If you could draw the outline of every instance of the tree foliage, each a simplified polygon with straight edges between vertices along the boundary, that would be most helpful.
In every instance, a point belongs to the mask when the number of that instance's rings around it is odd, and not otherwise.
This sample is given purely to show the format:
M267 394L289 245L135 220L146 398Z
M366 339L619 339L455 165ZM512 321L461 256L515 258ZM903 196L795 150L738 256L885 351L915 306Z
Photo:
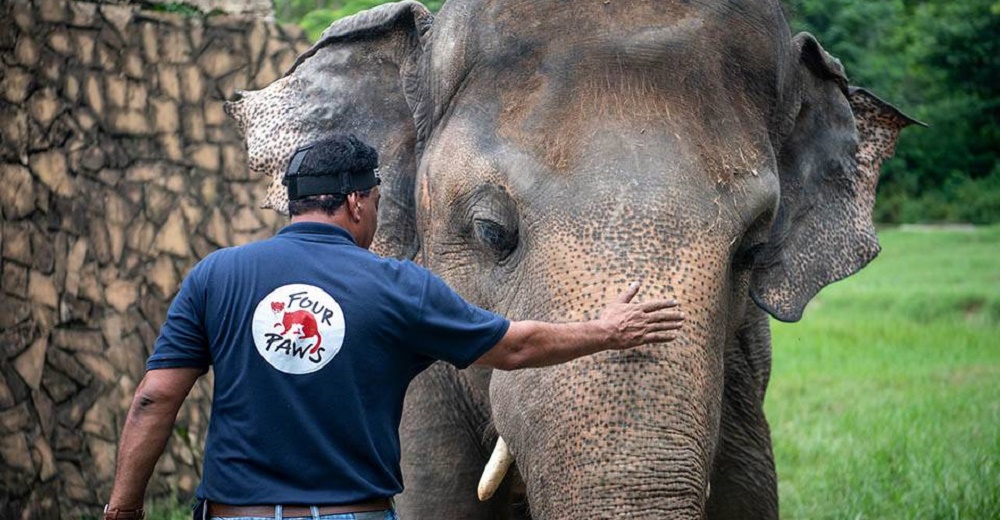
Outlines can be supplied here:
M792 30L812 32L830 53L841 59L853 84L867 87L914 118L930 124L930 128L911 129L903 132L895 158L884 165L875 218L882 222L957 221L981 223L1000 222L1000 30L1000 0L784 0ZM280 21L299 23L314 41L332 21L382 3L386 0L275 0L276 15ZM433 12L439 10L444 0L423 1Z
M390 0L274 0L276 18L281 22L298 24L304 29L312 41L316 41L327 27L334 21L387 2ZM429 9L435 13L439 10L445 0L432 0L421 2Z

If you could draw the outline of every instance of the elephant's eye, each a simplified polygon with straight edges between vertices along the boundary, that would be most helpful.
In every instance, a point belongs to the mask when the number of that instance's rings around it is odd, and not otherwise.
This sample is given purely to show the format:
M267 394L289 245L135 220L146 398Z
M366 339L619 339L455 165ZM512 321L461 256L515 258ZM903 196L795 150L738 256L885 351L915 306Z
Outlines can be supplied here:
M504 187L490 183L484 183L471 192L463 205L465 208L464 223L462 231L468 241L486 254L485 261L498 265L506 263L513 255L520 242L518 212L517 205Z
M752 269L759 263L769 261L765 258L768 254L769 248L768 242L774 213L769 207L760 212L757 216L747 227L733 252L732 261L732 267L736 270L740 271Z
M501 259L506 258L513 250L517 246L518 236L516 231L512 231L497 222L483 218L475 218L474 225L475 236L485 245L496 251Z
M752 268L758 255L764 248L766 244L764 243L756 243L754 244L738 249L733 258L733 267L739 270Z

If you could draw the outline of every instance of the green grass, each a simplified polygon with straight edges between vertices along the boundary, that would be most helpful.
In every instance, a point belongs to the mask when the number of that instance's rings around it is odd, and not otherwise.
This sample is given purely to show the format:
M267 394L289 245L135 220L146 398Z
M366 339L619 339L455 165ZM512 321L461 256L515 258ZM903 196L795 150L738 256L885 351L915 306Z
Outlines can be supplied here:
M794 324L773 323L774 364L766 409L772 429L783 519L991 519L1000 516L1000 226L973 230L882 230L883 253L859 274L827 288L810 304L802 321Z
M193 500L184 500L175 495L149 500L145 503L146 516L146 520L190 520L192 517L192 510Z

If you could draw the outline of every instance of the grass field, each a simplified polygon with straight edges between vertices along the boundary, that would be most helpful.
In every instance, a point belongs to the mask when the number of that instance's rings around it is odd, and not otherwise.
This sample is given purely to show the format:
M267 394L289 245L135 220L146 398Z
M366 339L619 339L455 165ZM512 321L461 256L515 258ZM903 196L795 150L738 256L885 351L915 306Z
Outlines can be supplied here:
M882 230L883 253L859 274L826 288L810 305L802 321L795 324L773 323L774 364L766 409L772 428L782 514L787 519L1000 519L1000 227L971 230Z
M880 233L884 252L861 273L827 288L810 304L802 321L795 324L774 323L774 367L766 406L774 441L782 515L786 519L1000 519L1000 226L972 231L925 230L921 231L885 230ZM176 520L190 517L186 507L169 502L152 505L153 519Z

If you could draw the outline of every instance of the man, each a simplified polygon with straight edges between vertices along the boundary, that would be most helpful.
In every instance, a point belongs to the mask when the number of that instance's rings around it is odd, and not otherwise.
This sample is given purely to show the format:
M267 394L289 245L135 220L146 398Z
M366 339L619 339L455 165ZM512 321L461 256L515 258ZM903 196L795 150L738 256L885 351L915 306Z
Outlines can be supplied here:
M573 323L513 322L467 303L437 277L411 262L383 258L368 251L376 230L379 199L376 151L351 136L335 136L299 149L290 161L284 181L288 188L291 223L271 239L239 247L223 249L206 257L189 274L173 302L133 402L121 438L115 482L105 519L139 518L146 485L168 439L179 407L199 376L214 366L214 397L206 443L203 476L197 495L209 517L313 518L338 514L375 512L373 518L394 518L390 498L402 490L398 431L404 394L411 379L439 359L463 368L474 362L504 370L551 365L607 349L620 349L672 341L684 317L671 299L629 304L639 285L633 284L595 320Z

